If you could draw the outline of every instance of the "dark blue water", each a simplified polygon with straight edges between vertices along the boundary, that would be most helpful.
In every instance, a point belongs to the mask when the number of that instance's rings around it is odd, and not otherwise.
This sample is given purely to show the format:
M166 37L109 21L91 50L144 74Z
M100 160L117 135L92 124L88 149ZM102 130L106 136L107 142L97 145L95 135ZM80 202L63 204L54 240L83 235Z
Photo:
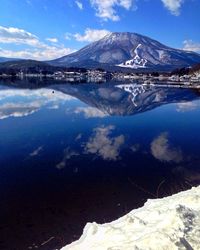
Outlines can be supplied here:
M3 82L0 86L0 235L0 249L18 250L31 249L57 249L78 238L87 222L95 221L101 223L116 219L133 209L143 205L148 198L164 197L200 184L200 98L200 92L196 90L182 89L135 85L118 86L113 84L85 84L81 85L55 84L47 81L38 83L32 82Z

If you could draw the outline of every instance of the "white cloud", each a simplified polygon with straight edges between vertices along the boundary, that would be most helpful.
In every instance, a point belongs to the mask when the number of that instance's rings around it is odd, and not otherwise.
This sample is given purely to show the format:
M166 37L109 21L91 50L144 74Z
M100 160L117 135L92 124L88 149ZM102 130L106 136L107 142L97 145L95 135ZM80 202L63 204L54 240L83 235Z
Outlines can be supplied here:
M17 45L21 44L30 46L34 48L32 48L21 50L16 50L2 49L0 46L0 56L4 57L17 58L29 59L42 60L49 60L64 56L70 53L74 52L75 51L69 48L65 48L63 45L55 46L50 46L40 41L38 37L33 34L22 29L15 28L11 27L6 27L0 26L0 43L9 43ZM58 40L55 38L47 38L48 41L56 43Z
M58 39L56 38L46 38L46 40L53 43L57 43L58 41Z
M68 32L66 33L65 34L65 39L67 40L71 40L73 38L73 34Z
M85 118L97 118L95 117L102 118L107 116L109 116L96 108L90 107L78 107L74 112L77 114L83 113Z
M11 43L20 44L24 44L36 47L41 47L42 45L39 41L38 37L34 35L29 32L25 31L25 30L12 27L6 27L0 26L0 43Z
M78 1L75 1L76 4L80 10L83 10L83 6L82 2Z
M112 160L114 161L118 159L120 147L124 144L125 139L123 135L112 137L110 136L111 132L115 129L115 127L110 125L111 126L103 127L99 127L94 129L94 135L91 136L85 146L85 152L87 153L96 154L100 156L105 160Z
M177 16L180 14L180 9L182 5L184 2L184 0L161 0L166 8L174 15Z
M90 0L90 2L93 8L95 8L96 12L96 15L101 18L105 21L110 20L114 21L118 21L120 20L120 16L118 14L116 10L116 7L121 7L127 9L125 10L129 10L134 7L136 7L133 9L137 9L136 6L133 6L136 1L132 0ZM161 0L164 5L173 15L177 16L180 14L180 10L184 2L184 0Z
M46 45L46 46L40 49L28 49L16 51L14 50L7 50L0 48L0 55L1 57L18 58L28 59L39 60L50 60L58 58L74 52L72 49L63 47L55 46L50 46Z
M173 147L169 144L168 133L164 132L166 133L162 133L152 141L151 146L151 152L153 156L157 159L161 161L168 162L174 162L178 163L182 161L183 159L182 151L178 148L175 148Z
M133 0L90 0L92 7L94 7L95 8L97 12L96 15L106 21L110 19L110 20L115 21L119 21L120 19L120 18L115 9L117 6L125 8L127 10L129 10L133 4Z
M111 33L110 31L103 29L95 29L87 28L84 32L83 34L77 33L75 34L71 33L67 33L65 34L65 38L66 40L70 40L74 38L75 38L76 41L83 42L93 42L98 40L102 38Z
M183 49L189 51L200 52L200 43L195 42L191 40L185 40L183 43L184 46Z
M84 42L93 42L98 40L111 33L110 32L110 31L103 29L102 30L94 29L87 28L84 33L83 35L82 35L78 33L74 34L73 36L77 41Z

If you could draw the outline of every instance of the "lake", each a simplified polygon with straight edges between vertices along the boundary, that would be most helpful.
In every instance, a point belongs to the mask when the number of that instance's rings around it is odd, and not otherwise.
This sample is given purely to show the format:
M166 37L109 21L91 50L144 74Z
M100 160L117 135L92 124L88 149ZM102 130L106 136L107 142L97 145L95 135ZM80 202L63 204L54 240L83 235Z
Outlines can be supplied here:
M62 83L56 84L52 81L39 82L35 80L27 81L2 81L0 83L0 214L1 218L0 229L0 249L16 250L31 249L40 249L50 250L57 249L79 238L86 223L95 221L99 223L109 222L144 204L146 200L164 197L200 184L200 91L193 89L170 88L129 84L124 85L118 84L66 84Z

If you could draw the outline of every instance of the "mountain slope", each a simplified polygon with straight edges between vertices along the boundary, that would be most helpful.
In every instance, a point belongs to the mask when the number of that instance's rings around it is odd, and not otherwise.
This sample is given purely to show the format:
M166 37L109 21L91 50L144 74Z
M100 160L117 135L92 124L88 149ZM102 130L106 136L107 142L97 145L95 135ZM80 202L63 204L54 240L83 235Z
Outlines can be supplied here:
M115 32L108 35L96 42L92 43L78 51L71 54L55 60L48 62L54 65L68 66L91 67L96 67L100 66L105 68L111 66L136 69L143 68L143 69L148 68L154 69L163 68L169 68L171 69L194 65L200 62L200 55L196 53L171 48L162 44L157 41L145 36L140 35L135 33L124 32L120 33Z

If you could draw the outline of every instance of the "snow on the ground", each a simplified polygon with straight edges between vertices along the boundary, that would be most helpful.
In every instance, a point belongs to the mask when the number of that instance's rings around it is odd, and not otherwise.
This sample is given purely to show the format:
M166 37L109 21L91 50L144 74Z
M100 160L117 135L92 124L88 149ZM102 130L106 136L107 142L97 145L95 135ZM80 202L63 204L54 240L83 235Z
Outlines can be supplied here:
M200 186L184 192L182 192L166 198L153 200L148 200L142 208L136 209L117 220L110 223L99 225L95 223L88 223L84 229L83 234L79 240L61 249L64 250L169 250L199 250L200 248Z
M140 57L138 53L139 46L140 47L143 45L139 44L138 45L135 49L134 51L135 55L135 57L134 58L127 61L118 65L115 66L130 68L138 69L139 68L145 68L146 66L147 60Z

